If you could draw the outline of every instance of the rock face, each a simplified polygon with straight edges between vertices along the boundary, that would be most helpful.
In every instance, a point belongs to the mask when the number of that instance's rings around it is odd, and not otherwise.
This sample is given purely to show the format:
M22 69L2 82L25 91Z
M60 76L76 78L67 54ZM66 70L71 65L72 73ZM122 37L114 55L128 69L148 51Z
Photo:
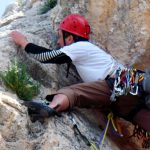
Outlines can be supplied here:
M8 66L12 62L15 57L22 60L22 62L27 64L30 75L41 83L41 93L34 99L44 99L45 96L52 93L61 87L80 82L82 82L80 78L73 67L70 70L69 78L66 78L66 65L59 66L52 64L42 64L36 61L29 56L21 49L14 44L9 37L9 33L14 30L20 31L25 34L30 42L49 48L57 48L56 44L56 34L58 25L63 17L70 13L79 13L85 16L89 21L92 27L91 41L100 46L110 53L124 64L133 65L142 69L148 68L150 64L149 53L150 21L149 17L150 13L150 2L140 0L136 1L132 0L82 0L78 1L70 0L58 0L55 8L40 16L39 11L44 2L43 0L19 0L18 2L8 7L0 21L0 65L1 71L5 71ZM75 135L72 127L72 123L67 113L63 113L61 118L57 117L48 119L44 124L38 122L32 123L29 118L25 107L21 105L22 101L18 99L16 95L9 90L0 81L0 144L1 150L14 150L18 149L27 150L71 150L81 150L94 149L86 146L86 145L79 135ZM72 113L77 122L82 133L91 141L97 141L101 133L97 119L99 116L95 117L95 114L88 110L77 110ZM103 150L126 150L135 149L142 150L139 144L138 146L133 138L129 145L125 144L130 140L122 140L116 137L114 141L118 144L117 145L108 138L106 138ZM126 128L133 126L126 122Z
M93 28L92 37L95 41L104 48L115 57L125 64L128 64L129 66L134 65L139 68L142 69L148 68L150 64L149 57L149 41L150 33L149 12L149 8L150 4L149 1L144 1L140 0L136 1L132 0L128 1L129 0L123 1L125 0L89 0L88 5L88 10L87 14L89 19L91 22Z

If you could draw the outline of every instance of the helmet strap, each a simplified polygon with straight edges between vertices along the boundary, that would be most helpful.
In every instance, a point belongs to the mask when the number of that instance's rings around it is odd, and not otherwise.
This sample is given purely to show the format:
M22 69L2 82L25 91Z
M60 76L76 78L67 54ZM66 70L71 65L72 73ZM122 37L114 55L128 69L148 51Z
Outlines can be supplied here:
M64 31L62 29L63 38L64 46L66 46L65 35Z

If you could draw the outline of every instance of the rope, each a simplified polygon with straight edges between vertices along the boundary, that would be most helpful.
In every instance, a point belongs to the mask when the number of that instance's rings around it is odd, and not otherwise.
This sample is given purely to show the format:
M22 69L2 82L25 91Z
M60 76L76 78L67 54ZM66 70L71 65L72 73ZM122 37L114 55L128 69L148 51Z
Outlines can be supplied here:
M107 116L107 122L105 127L103 131L100 136L100 138L98 142L98 144L92 143L90 144L93 146L94 150L102 150L105 138L106 138L106 134L107 134L110 122L112 123L112 125L113 129L117 132L119 132L119 134L119 136L123 136L122 133L120 133L117 128L116 126L113 117L114 119L114 116L112 112L110 112Z
M112 113L109 113L107 117L108 118L107 123L105 128L103 137L101 142L99 143L101 143L100 146L100 150L102 150L104 141L107 133L110 121L111 121Z

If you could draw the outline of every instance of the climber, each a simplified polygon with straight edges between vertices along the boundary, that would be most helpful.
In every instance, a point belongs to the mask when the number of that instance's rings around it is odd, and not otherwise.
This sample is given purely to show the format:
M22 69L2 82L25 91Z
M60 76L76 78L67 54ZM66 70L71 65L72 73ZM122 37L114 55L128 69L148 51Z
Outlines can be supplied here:
M57 43L61 48L58 50L50 50L36 45L32 43L29 43L27 39L24 35L19 32L15 31L11 32L10 36L15 43L23 48L28 54L33 56L34 58L43 63L54 63L58 64L67 63L71 63L71 62L75 65L78 72L80 76L84 82L88 82L95 81L99 79L104 80L109 74L109 76L113 76L116 69L121 68L123 68L123 65L114 60L112 56L108 54L104 51L95 45L89 42L90 27L88 22L84 17L77 14L72 14L65 17L60 24L58 30L58 39ZM57 103L55 99L59 98L59 103L62 103L61 108L60 106L59 110L62 110L69 106L68 100L66 101L67 97L64 95L60 94L56 96L55 96L53 102L49 105L53 108L56 107Z
M84 82L88 82L95 81L99 79L105 79L105 78L108 74L111 75L115 72L113 71L119 67L123 68L123 66L115 60L114 60L112 56L108 54L103 50L89 42L90 27L88 21L83 17L77 14L72 14L65 17L60 24L58 28L58 39L57 43L61 48L57 50L50 50L36 45L32 43L29 43L27 39L24 35L19 32L15 31L13 31L10 35L15 43L23 48L30 55L39 61L43 63L54 63L59 64L66 63L68 64L73 63L75 66L81 78Z
M58 44L62 47L58 50L50 50L36 45L28 42L27 38L19 32L13 31L10 35L15 43L23 48L29 54L39 61L43 63L54 63L58 64L67 63L72 63L75 65L80 76L85 83L82 83L63 88L57 91L55 94L46 96L46 99L51 102L49 105L50 113L52 110L52 114L57 114L57 112L68 110L74 107L82 107L86 108L91 107L108 108L109 111L111 107L113 112L113 113L130 121L135 124L139 125L139 127L143 129L144 133L150 132L150 120L149 122L150 111L145 104L141 99L142 97L137 94L135 94L138 88L136 79L143 76L143 72L135 72L134 81L131 74L127 73L131 71L127 69L125 75L128 79L124 81L129 81L131 75L131 80L133 84L126 86L132 88L132 91L128 92L117 97L117 95L112 95L116 92L113 87L118 91L122 91L122 82L121 85L118 81L125 82L119 79L124 79L120 75L116 77L116 71L120 69L124 71L125 67L121 64L114 60L113 57L101 49L89 42L90 27L87 21L81 16L76 14L72 14L65 17L59 26L58 35ZM143 80L143 82L140 82L144 91L148 91L146 94L149 95L149 85L145 83L149 82L149 74L146 75L148 76L143 78L148 80ZM38 110L32 110L32 107L34 107L34 103L30 103L30 102L25 104L29 108L31 115L38 113ZM129 90L125 88L126 84L124 84L123 91ZM41 104L39 108L41 111L43 107ZM116 82L120 87L115 86ZM51 116L49 112L47 116ZM139 76L136 77L137 73Z

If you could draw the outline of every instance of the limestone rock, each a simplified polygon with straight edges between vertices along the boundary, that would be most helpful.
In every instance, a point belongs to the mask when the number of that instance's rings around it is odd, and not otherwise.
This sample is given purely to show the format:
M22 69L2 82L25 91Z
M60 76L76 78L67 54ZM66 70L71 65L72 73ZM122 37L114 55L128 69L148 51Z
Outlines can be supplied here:
M143 0L136 1L132 0L128 1L120 0L106 0L108 1L103 0L99 1L100 0L89 0L88 6L88 10L87 14L90 21L93 26L92 38L100 45L104 48L115 57L121 61L122 63L127 64L130 66L135 64L135 66L141 68L139 69L144 69L149 67L150 63L149 58L149 39L150 35L149 28L149 8L150 4L149 1L141 1Z
M56 91L60 87L80 82L82 82L75 70L72 66L68 79L66 76L66 65L42 64L38 62L13 43L9 37L9 33L14 30L22 31L27 36L29 41L34 43L51 49L57 49L56 40L56 34L58 25L63 17L70 13L79 13L88 19L92 28L91 41L104 49L118 59L124 64L133 65L142 69L148 68L150 64L149 54L150 24L149 16L150 14L150 2L140 0L136 1L132 0L128 1L120 0L82 0L78 1L70 0L57 0L57 6L45 14L41 15L39 13L40 8L44 1L42 0L21 0L22 4L13 5L8 8L0 22L0 65L1 71L5 71L8 65L11 63L15 56L23 61L22 62L27 64L29 73L34 79L39 81L42 85L40 94L33 99L38 99L43 100L47 94L50 94ZM45 150L49 149L54 150L56 149L61 150L85 150L89 149L83 141L78 137L74 135L71 122L67 113L63 113L61 118L56 117L48 119L44 125L38 122L32 123L28 115L25 107L21 105L21 101L8 89L0 81L0 145L2 150L6 150L10 149L13 150L20 149L25 150L40 149ZM94 117L95 113L90 112L89 110L82 113L82 110L76 110L73 114L83 134L87 136L90 141L98 141L101 131L98 127L98 123L97 119L100 116ZM116 150L123 149L120 145L123 143L125 150L133 148L142 150L140 145L136 144L136 138L131 144L127 139L123 140L115 138L118 146L107 137L103 149L106 150ZM122 121L125 126L130 128L129 131L132 131L133 126L128 122Z

